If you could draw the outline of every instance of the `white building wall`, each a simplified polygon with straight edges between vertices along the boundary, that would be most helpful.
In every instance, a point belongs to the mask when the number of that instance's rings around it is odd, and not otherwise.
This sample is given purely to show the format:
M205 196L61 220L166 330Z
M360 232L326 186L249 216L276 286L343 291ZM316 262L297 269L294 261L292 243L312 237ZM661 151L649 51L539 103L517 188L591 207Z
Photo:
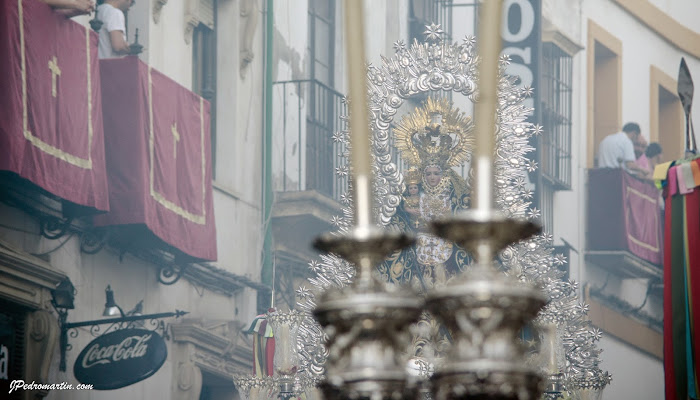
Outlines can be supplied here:
M288 81L309 80L308 26L309 22L308 3L275 2L274 15L273 50L273 81L277 83L272 87L272 120L273 140L272 153L273 191L296 191L306 189L304 169L305 162L307 101L309 85L304 83L279 83Z
M681 57L685 57L691 72L700 71L700 60L685 53L651 30L644 24L616 4L608 0L588 0L583 3L584 17L594 21L620 40L622 44L622 115L623 123L629 121L635 121L639 123L642 129L642 133L648 140L649 136L649 117L650 81L649 72L652 65L657 67L673 78L677 78ZM696 2L688 0L684 2L667 0L666 4L673 4L673 9L677 14L672 16L677 17L683 12L691 12L698 7ZM700 119L700 108L696 106L692 109L694 121ZM700 29L696 21L685 26L696 31Z
M700 15L700 2L689 0L649 0L651 3L665 13L669 15L686 27L700 34L700 24L698 23L697 16Z
M685 57L692 74L700 77L700 60L685 53L611 0L589 0L569 1L543 0L543 18L582 47L588 46L587 29L589 18L622 42L621 62L622 66L622 123L633 121L640 124L644 136L649 140L650 122L650 66L655 66L676 80L681 57ZM573 59L572 157L572 190L556 192L554 206L554 243L561 245L560 237L572 244L579 254L572 252L569 262L571 278L583 284L587 282L600 287L608 278L605 270L585 267L587 194L586 177L588 152L594 150L587 148L587 58L589 49L584 48ZM663 365L661 360L607 334L598 345L603 351L601 368L613 374L612 384L603 392L603 399L633 398L638 399L663 399ZM698 32L700 28L696 21L698 2L686 0L651 0L650 2L693 31ZM645 296L646 280L620 280L614 276L608 280L608 289L631 304L642 304ZM643 310L659 315L662 305L650 299ZM694 105L693 118L696 122L700 116L700 108Z
M605 335L599 343L599 348L603 350L601 368L610 372L613 376L613 382L603 390L603 399L664 400L664 375L663 366L655 357L648 355L609 335Z
M241 38L248 22L240 16L240 1L218 1L217 32L217 74L216 171L214 183L214 201L217 229L217 248L219 253L217 266L230 272L246 276L259 282L263 239L262 216L262 183L263 173L262 146L264 137L263 102L265 19L265 1L257 0L251 16L257 20L251 42L253 54L253 61L241 72ZM246 315L253 318L255 311L254 307L246 311ZM186 55L192 58L190 50Z

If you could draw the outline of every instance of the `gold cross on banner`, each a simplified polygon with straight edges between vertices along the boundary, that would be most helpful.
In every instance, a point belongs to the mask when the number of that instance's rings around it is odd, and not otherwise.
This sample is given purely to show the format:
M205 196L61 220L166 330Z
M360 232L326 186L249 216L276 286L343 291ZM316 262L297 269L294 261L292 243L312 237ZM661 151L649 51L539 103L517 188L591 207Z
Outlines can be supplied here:
M58 57L54 56L53 57L48 63L48 68L50 69L52 76L52 95L53 97L57 97L57 81L56 77L61 75L61 71L57 63L57 58Z
M176 158L177 154L177 145L180 139L180 135L177 130L177 122L175 122L171 127L171 132L173 136L174 141L173 142L173 150L174 158Z

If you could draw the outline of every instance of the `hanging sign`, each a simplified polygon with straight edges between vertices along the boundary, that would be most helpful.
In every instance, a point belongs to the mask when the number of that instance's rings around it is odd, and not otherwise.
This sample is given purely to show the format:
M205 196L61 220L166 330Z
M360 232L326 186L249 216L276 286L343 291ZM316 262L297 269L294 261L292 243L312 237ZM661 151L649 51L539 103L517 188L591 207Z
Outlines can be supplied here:
M109 390L124 387L148 378L156 372L163 364L168 355L165 340L155 332L143 329L123 329L103 335L90 342L77 357L74 367L74 375L79 382L93 385L94 389L103 390Z
M506 74L518 76L519 80L515 85L519 87L530 87L534 89L533 95L522 102L525 107L534 108L533 114L526 121L536 124L541 123L541 116L539 67L541 55L541 0L503 0L503 16L501 34L503 47L501 54L506 54L510 56L511 62L506 69ZM530 139L530 143L535 149L530 158L534 160L541 160L540 136L534 136ZM533 206L537 206L540 198L538 186L534 185L528 187L535 192ZM528 174L530 181L534 184L540 180L539 171Z
M508 54L511 58L511 63L506 70L507 74L518 76L520 80L517 85L521 87L528 86L535 89L534 96L522 102L526 107L538 108L537 100L539 93L539 73L538 69L541 45L541 0L506 0L503 4L503 13L502 32L503 48L500 54Z

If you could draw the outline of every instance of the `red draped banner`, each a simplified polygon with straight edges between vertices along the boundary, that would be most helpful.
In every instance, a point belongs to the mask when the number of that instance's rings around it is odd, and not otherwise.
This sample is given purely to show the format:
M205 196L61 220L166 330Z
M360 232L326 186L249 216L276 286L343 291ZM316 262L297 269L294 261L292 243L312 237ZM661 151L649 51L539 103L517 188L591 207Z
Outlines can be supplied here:
M211 181L210 118L209 103L134 57L100 61L103 98L109 186L110 213L94 218L98 225L144 224L159 238L190 256L207 260L216 260L216 242Z
M0 170L11 171L62 198L78 204L104 210L109 208L105 170L99 66L97 52L97 35L88 28L53 12L49 6L37 0L5 0L0 3L0 125Z
M649 262L662 265L662 252L660 192L653 184L638 180L621 169L598 169L589 171L588 249L593 250L626 250Z
M700 160L679 160L668 170L664 192L666 204L665 213L664 292L664 360L666 400L675 400L696 399L700 397L700 202L700 187L696 187L700 179Z

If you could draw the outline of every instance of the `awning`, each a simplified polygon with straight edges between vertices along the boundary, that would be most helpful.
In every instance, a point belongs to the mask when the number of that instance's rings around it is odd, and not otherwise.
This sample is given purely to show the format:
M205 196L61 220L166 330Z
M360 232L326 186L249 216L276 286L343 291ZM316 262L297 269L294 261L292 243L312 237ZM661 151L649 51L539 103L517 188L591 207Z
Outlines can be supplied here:
M98 36L87 27L76 23L52 11L50 7L39 1L8 0L0 2L0 128L0 170L13 172L59 197L81 205L108 211L107 184L105 170L99 67L97 52Z
M159 238L190 256L206 260L216 260L216 237L213 211L210 138L210 119L209 102L142 62L136 56L119 59L101 60L102 94L110 206L110 212L95 218L96 225L145 224L149 230Z

